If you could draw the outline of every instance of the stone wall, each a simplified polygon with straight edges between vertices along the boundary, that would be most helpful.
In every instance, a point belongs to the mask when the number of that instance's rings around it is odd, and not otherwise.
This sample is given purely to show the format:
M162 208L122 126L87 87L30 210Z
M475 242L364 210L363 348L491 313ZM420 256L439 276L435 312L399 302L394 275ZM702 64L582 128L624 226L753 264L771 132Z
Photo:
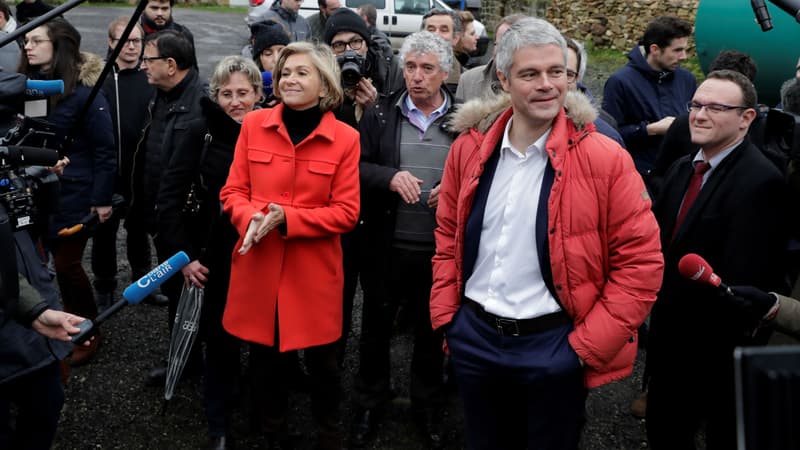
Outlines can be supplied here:
M673 15L694 23L699 0L549 0L546 10L546 18L569 36L587 42L592 42L596 47L612 48L626 51L639 41L648 23L654 18L661 15Z

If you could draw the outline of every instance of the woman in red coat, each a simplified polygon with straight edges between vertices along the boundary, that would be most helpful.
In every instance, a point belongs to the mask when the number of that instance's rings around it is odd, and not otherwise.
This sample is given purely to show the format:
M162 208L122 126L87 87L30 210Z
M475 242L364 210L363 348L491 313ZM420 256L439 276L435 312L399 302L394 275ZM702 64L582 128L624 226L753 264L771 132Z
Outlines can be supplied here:
M320 427L319 442L321 448L341 448L338 419L341 390L335 343L342 331L342 258L339 236L355 227L359 211L359 135L354 129L336 120L332 112L342 101L339 68L330 49L308 43L293 43L282 50L273 78L282 103L274 108L256 111L245 116L227 183L221 192L224 209L241 236L233 255L229 293L222 323L228 332L251 343L251 355L259 363L255 375L260 378L266 391L262 403L270 445L283 445L286 438L286 415L288 408L286 381L279 376L279 352L305 348L305 361L311 377L312 414Z

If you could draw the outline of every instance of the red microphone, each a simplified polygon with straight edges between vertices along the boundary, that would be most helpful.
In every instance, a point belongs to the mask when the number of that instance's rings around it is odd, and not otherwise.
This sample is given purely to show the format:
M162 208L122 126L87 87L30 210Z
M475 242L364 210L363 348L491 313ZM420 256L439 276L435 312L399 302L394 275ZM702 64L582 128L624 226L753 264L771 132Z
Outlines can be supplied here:
M720 277L714 273L712 268L706 260L697 254L691 253L682 257L678 264L678 268L679 272L683 277L699 283L710 285L724 290L726 294L733 295L729 287L723 283Z

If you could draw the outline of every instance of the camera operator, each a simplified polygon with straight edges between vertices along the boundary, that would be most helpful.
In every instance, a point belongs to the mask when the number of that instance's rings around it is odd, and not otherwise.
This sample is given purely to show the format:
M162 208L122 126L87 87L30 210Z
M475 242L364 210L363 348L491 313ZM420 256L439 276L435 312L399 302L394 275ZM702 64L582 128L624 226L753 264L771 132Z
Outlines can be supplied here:
M404 87L402 73L397 57L393 56L386 58L379 47L373 42L364 20L351 10L343 8L336 11L327 19L324 40L332 49L342 70L342 86L345 92L345 98L342 106L334 112L337 118L357 129L359 120L365 110L376 103L380 96L386 96Z

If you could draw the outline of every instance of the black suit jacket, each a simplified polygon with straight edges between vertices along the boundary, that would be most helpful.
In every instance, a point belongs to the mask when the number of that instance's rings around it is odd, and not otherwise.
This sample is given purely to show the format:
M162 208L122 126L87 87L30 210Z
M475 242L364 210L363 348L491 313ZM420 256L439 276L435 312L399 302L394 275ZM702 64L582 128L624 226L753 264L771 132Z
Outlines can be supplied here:
M666 174L663 189L654 206L654 212L661 228L662 247L665 255L664 280L651 316L651 333L648 351L648 367L652 370L666 369L719 371L728 366L734 346L751 343L752 326L735 306L715 289L682 278L677 269L679 259L689 253L696 253L705 258L727 285L750 284L766 290L783 290L784 254L787 242L786 221L786 182L779 170L758 149L746 139L713 170L680 228L672 235L679 209L693 172L691 161L693 154L679 159Z

